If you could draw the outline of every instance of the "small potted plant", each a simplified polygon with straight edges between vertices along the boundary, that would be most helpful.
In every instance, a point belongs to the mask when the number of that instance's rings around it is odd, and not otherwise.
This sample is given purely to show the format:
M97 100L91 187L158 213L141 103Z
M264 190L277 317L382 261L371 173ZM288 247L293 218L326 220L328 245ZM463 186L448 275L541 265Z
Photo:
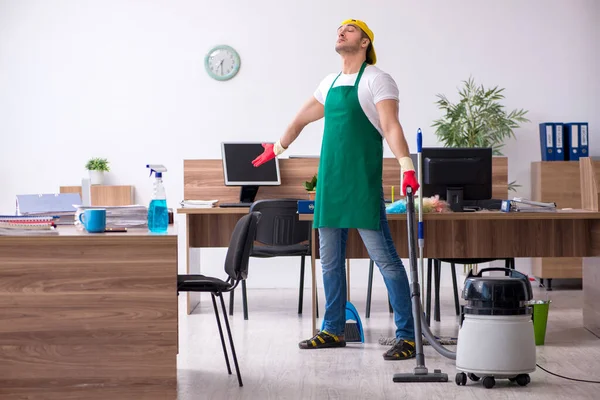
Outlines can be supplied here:
M304 184L304 188L307 190L309 197L310 200L314 200L315 198L317 183L317 174L315 174L310 181L305 181Z
M108 165L108 160L101 158L92 158L86 163L86 168L89 172L90 180L90 184L95 185L99 185L103 184L104 180L104 172L108 172L110 169Z

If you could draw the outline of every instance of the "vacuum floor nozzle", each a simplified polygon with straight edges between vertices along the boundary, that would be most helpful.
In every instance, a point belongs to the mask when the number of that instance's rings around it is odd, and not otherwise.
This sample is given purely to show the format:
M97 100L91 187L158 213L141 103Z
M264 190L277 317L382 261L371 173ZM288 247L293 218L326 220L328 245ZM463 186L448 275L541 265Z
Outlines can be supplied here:
M393 381L399 383L406 382L404 383L417 382L448 382L448 376L446 373L442 373L441 370L436 369L433 373L428 372L420 373L415 372L413 373L397 373L393 375Z

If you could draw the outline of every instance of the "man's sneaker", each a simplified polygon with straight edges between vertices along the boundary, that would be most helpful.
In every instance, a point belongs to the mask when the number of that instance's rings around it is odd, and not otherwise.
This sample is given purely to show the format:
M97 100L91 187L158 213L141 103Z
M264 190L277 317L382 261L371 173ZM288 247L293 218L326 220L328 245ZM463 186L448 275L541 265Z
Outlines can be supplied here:
M299 349L315 349L320 348L341 347L345 347L346 343L345 339L333 334L329 333L325 331L321 331L310 339L304 340L299 343Z
M414 341L400 340L386 352L383 354L384 360L403 360L413 358L416 354L416 350Z

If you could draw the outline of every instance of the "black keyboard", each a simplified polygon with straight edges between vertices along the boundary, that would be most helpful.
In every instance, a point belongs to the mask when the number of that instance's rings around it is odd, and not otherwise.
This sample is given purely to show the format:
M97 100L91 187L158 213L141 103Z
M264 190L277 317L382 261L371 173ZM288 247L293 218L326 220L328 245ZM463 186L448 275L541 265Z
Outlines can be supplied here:
M243 203L237 202L239 203L221 203L220 202L219 207L224 208L234 207L243 208L245 207L248 208L253 204L251 203Z
M463 206L466 207L472 207L487 210L499 210L501 209L502 199L489 199L487 200L481 200L470 202L464 202Z

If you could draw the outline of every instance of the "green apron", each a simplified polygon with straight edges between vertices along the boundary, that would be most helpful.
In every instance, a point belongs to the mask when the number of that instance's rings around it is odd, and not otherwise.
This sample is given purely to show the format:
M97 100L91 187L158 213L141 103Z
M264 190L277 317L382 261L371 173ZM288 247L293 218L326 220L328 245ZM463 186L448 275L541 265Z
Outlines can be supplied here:
M367 63L363 63L354 85L333 87L340 75L336 77L328 92L324 106L324 131L318 173L318 181L315 202L313 227L348 228L357 228L379 230L380 220L383 153L383 141L380 133L371 123L359 104L358 91L359 83Z

